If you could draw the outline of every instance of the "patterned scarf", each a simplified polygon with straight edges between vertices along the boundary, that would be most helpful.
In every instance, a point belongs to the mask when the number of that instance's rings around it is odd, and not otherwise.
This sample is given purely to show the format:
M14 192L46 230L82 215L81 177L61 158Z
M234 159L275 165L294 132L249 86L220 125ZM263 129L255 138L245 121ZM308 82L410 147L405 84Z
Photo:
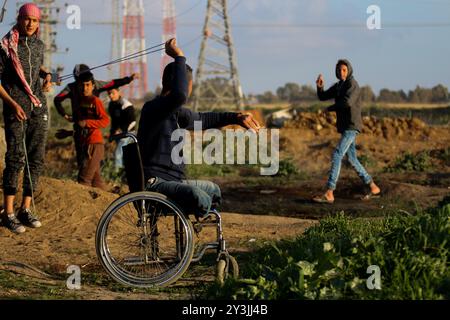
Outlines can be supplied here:
M6 52L7 57L11 59L13 66L23 85L27 94L35 107L41 107L42 105L39 99L34 95L29 83L26 80L22 65L19 58L18 53L19 32L17 26L14 26L2 40L1 43L1 48Z

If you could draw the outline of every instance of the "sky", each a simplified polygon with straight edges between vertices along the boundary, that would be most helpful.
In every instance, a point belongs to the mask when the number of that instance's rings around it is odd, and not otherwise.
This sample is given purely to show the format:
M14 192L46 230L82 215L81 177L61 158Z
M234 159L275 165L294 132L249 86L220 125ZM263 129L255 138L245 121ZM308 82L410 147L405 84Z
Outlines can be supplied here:
M408 91L418 86L431 87L440 83L450 88L450 0L229 0L228 4L241 84L245 94L257 94L269 90L273 91L288 82L313 85L319 73L323 73L326 84L330 85L335 82L334 67L338 59L347 58L353 63L355 77L361 85L369 85L377 92L383 88ZM110 0L56 0L56 4L61 7L57 29L57 43L61 52L53 57L54 63L65 67L63 74L70 73L76 63L85 63L92 67L111 61L111 25L97 23L111 20ZM196 68L201 42L200 38L205 17L207 0L174 0L177 15L177 38L191 66ZM144 0L146 48L161 43L162 21L162 0ZM152 91L160 84L160 54L153 54L148 57L149 86ZM65 3L77 5L81 8L81 30L69 30L65 24L68 17L64 7ZM366 22L369 16L366 9L371 5L378 5L381 15L381 30L368 30ZM0 35L6 34L15 19L16 1L8 1L4 22L0 24ZM108 70L103 68L95 71L96 78L106 80L109 76ZM69 52L63 53L67 47Z

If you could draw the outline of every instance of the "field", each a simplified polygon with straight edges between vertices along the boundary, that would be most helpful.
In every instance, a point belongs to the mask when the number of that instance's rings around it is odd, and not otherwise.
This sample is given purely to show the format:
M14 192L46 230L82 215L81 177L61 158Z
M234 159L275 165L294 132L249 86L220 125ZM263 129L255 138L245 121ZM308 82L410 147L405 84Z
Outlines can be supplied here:
M230 250L238 259L244 280L227 282L223 288L214 284L215 255L208 255L199 263L191 265L184 278L168 288L143 290L123 287L110 279L102 269L95 255L94 239L97 222L108 204L128 190L121 179L112 173L110 160L105 163L103 173L109 182L107 192L77 185L74 181L76 175L73 146L70 139L59 141L52 137L58 128L71 128L54 115L46 159L46 169L36 196L37 208L44 224L40 230L29 230L21 236L15 236L4 228L0 228L2 251L0 255L0 299L196 299L200 298L281 299L290 298L299 299L356 298L379 299L437 299L449 297L449 279L447 258L449 241L448 210L442 201L450 192L450 132L449 127L450 107L443 105L400 105L366 106L364 131L357 140L360 159L382 189L382 198L363 202L364 187L348 165L343 166L334 205L316 205L310 198L324 190L332 151L339 138L333 126L333 117L318 112L319 106L299 106L299 116L286 124L280 131L280 170L276 177L259 176L259 167L254 165L200 165L188 167L189 177L215 181L221 186L223 194L224 229ZM369 262L382 265L382 274L397 271L396 276L385 280L402 289L372 294L357 284L358 290L350 290L352 280L364 277L364 269ZM409 242L395 238L405 225L419 235L433 233L437 237L412 244L405 258L411 269L423 267L416 284L413 274L401 269L401 256L380 259L386 249L395 254L395 241L407 247ZM71 265L81 266L82 290L70 290L66 288L67 268ZM259 106L260 113L265 115L282 107ZM429 214L440 218L440 225L429 225ZM198 240L209 240L214 235L206 229ZM294 279L289 290L280 287L290 277ZM325 279L323 275L332 268L338 274ZM316 265L314 272L307 274L308 263ZM366 250L361 255L353 254L353 249ZM399 285L400 281L411 283L410 287ZM331 249L323 253L324 242ZM301 273L303 278L301 285L296 281ZM428 247L439 248L429 254ZM419 233L414 226L424 226ZM420 294L419 286L427 290ZM306 250L313 243L314 250ZM381 248L381 239L387 239ZM340 258L348 264L339 264ZM438 215L433 209L441 208ZM265 265L270 269L260 269Z

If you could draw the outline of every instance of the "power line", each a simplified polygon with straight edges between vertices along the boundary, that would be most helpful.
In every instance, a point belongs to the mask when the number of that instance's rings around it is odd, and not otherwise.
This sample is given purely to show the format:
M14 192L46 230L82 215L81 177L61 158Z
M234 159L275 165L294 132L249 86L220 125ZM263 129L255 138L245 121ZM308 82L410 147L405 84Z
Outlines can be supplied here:
M159 52L165 49L164 47L160 48L157 48L166 44L164 43L163 43L148 48L144 50L137 52L131 54L108 62L94 67L89 69L88 71L96 70L97 69L111 65L134 59L143 56L153 53ZM69 79L73 77L73 74L68 74L66 75L62 76L58 79L61 81L64 81Z
M260 23L234 23L232 28L263 28L268 29L272 28L281 29L299 29L322 28L362 28L366 29L367 27L365 23L347 23L325 24L313 24L315 23L307 24L292 24L288 23L284 24ZM450 27L450 22L430 22L420 23L413 22L409 23L382 23L382 29L393 28L446 28ZM192 27L201 27L203 24L196 22L179 22L177 26ZM110 24L110 22L101 21L99 22L94 22L83 22L86 24L95 24L99 25L106 24ZM163 24L156 22L146 22L145 26L160 26Z
M97 66L90 68L89 71L95 70L104 67L115 64L120 63L124 61L131 60L142 56L147 55L165 50L165 47L161 47L166 43L162 43L157 45L153 46L141 51L133 53L129 55L119 58ZM202 36L201 35L191 40L180 45L181 48L185 48L191 45L195 42L199 40ZM64 81L69 79L73 77L73 74L68 74L66 75L62 76L58 79L61 81Z
M204 1L202 0L200 0L191 7L180 13L175 16L177 18L186 14L190 12L198 6Z
M235 5L229 9L229 13L233 12L243 1L242 0L238 0L237 3L233 4Z

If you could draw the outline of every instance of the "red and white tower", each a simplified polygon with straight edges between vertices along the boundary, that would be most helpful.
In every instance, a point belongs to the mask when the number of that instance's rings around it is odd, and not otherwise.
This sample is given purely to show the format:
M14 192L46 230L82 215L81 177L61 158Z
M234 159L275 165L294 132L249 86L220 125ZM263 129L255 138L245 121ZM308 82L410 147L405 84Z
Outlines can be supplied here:
M175 8L173 0L163 0L163 24L162 41L165 42L170 39L176 37L176 21ZM171 58L163 52L161 63L161 76L166 65L170 63L173 59Z
M142 51L146 49L144 26L144 9L143 0L124 0L123 36L122 41L122 57L128 56ZM147 61L146 54L137 58L121 62L120 71L122 77L128 76L134 73L139 73L141 78L137 81L134 81L129 85L123 88L124 93L127 98L131 98L138 99L143 97L148 91L148 82Z

